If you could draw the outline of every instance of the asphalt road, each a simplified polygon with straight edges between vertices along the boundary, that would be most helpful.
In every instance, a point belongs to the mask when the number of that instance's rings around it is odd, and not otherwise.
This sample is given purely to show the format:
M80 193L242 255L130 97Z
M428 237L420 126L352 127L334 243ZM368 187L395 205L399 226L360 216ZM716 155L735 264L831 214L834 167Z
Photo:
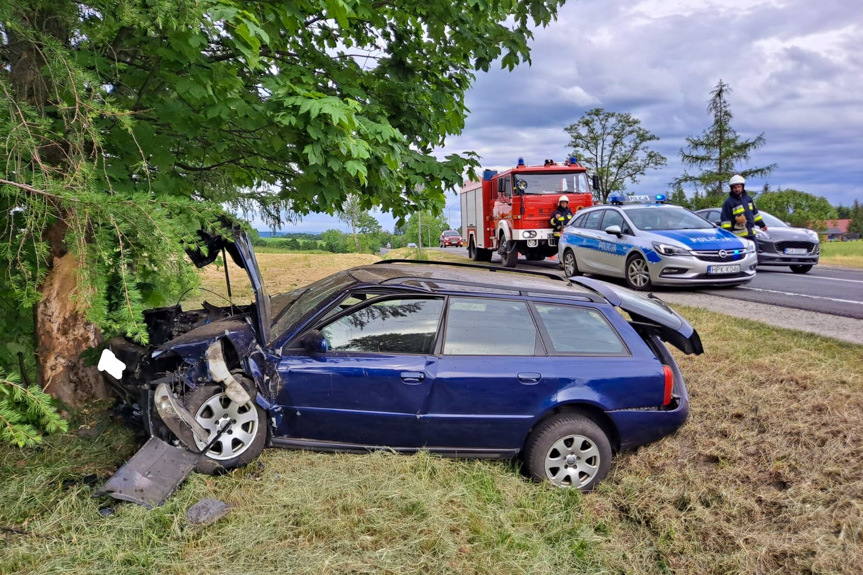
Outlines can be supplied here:
M759 267L754 280L743 286L731 288L696 289L658 288L654 290L657 294L678 292L701 293L722 297L822 313L863 320L863 271L816 266L807 274L795 274L785 267ZM520 257L518 268L559 271L556 259L539 262L528 262ZM458 254L467 257L467 248L431 248ZM495 255L492 263L499 263L499 258ZM622 284L624 280L611 280Z

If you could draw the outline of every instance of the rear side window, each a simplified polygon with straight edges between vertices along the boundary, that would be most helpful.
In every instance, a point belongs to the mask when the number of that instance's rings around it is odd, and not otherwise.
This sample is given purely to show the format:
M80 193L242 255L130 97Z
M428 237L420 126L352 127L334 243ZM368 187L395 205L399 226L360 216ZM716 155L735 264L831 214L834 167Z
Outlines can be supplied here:
M588 213L583 227L587 229L592 229L596 230L600 229L600 223L604 210L597 210Z
M431 354L434 349L434 343L443 306L443 301L439 299L392 299L371 304L338 319L321 329L329 344L331 350L382 353L413 354Z
M449 355L486 355L499 356L504 355L531 356L543 351L534 322L525 302L476 298L450 298L443 353Z
M617 210L610 209L605 211L605 214L601 224L603 230L608 228L609 226L616 225L620 227L622 233L627 234L631 233L628 226L624 220L623 217Z
M628 355L629 353L625 345L617 333L600 311L587 307L547 304L535 304L535 308L545 327L555 353L564 354L609 355Z

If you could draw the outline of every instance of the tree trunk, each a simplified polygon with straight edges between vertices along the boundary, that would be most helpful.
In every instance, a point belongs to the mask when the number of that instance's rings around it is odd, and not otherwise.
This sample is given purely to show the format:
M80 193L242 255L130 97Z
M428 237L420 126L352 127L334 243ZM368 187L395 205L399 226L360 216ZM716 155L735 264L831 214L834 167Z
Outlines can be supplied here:
M86 320L77 303L78 283L77 273L78 261L74 255L66 251L62 243L62 235L65 231L65 225L58 223L48 229L48 239L52 246L52 267L41 289L42 297L36 307L36 340L40 382L44 390L69 405L77 406L89 400L110 397L102 376L95 367L86 367L80 355L85 350L101 343L101 335L96 326Z

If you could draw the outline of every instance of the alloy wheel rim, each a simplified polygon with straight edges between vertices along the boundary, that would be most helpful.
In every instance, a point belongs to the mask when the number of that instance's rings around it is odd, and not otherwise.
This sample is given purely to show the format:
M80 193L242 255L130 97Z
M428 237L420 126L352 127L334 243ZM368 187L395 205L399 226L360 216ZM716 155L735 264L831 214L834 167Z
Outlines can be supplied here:
M575 275L575 260L573 255L569 252L565 255L564 262L565 272L567 276L571 276Z
M207 453L208 458L220 461L228 460L237 457L249 449L258 431L259 424L257 411L251 401L243 405L238 404L223 393L211 397L201 405L195 416L196 421L209 432L207 440L202 441L195 437L196 446L200 449L204 449L228 420L233 421L232 427L222 435Z
M591 482L599 471L601 457L597 445L588 437L576 434L572 434L561 438L552 445L546 453L544 465L547 479L553 484L560 487L573 488L581 488Z
M641 259L633 259L629 266L629 279L636 287L642 287L646 285L649 280L649 274L647 270L647 266L645 261Z

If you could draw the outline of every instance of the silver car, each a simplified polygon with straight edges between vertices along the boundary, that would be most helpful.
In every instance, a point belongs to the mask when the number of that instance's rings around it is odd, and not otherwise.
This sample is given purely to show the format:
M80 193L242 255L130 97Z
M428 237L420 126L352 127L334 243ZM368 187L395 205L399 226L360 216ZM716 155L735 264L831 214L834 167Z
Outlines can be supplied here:
M755 275L757 260L754 244L716 227L682 207L658 203L645 196L631 196L617 201L616 205L600 206L581 210L563 231L558 250L559 261L568 278L583 272L623 278L632 290L648 290L654 285L674 286L691 285L739 285L751 281Z
M820 238L815 231L803 228L792 227L774 216L759 210L764 222L768 228L768 232L762 232L760 228L756 228L758 265L765 266L789 266L794 273L807 273L818 263L820 255ZM721 210L717 208L697 210L695 213L703 217L718 226L721 221Z

